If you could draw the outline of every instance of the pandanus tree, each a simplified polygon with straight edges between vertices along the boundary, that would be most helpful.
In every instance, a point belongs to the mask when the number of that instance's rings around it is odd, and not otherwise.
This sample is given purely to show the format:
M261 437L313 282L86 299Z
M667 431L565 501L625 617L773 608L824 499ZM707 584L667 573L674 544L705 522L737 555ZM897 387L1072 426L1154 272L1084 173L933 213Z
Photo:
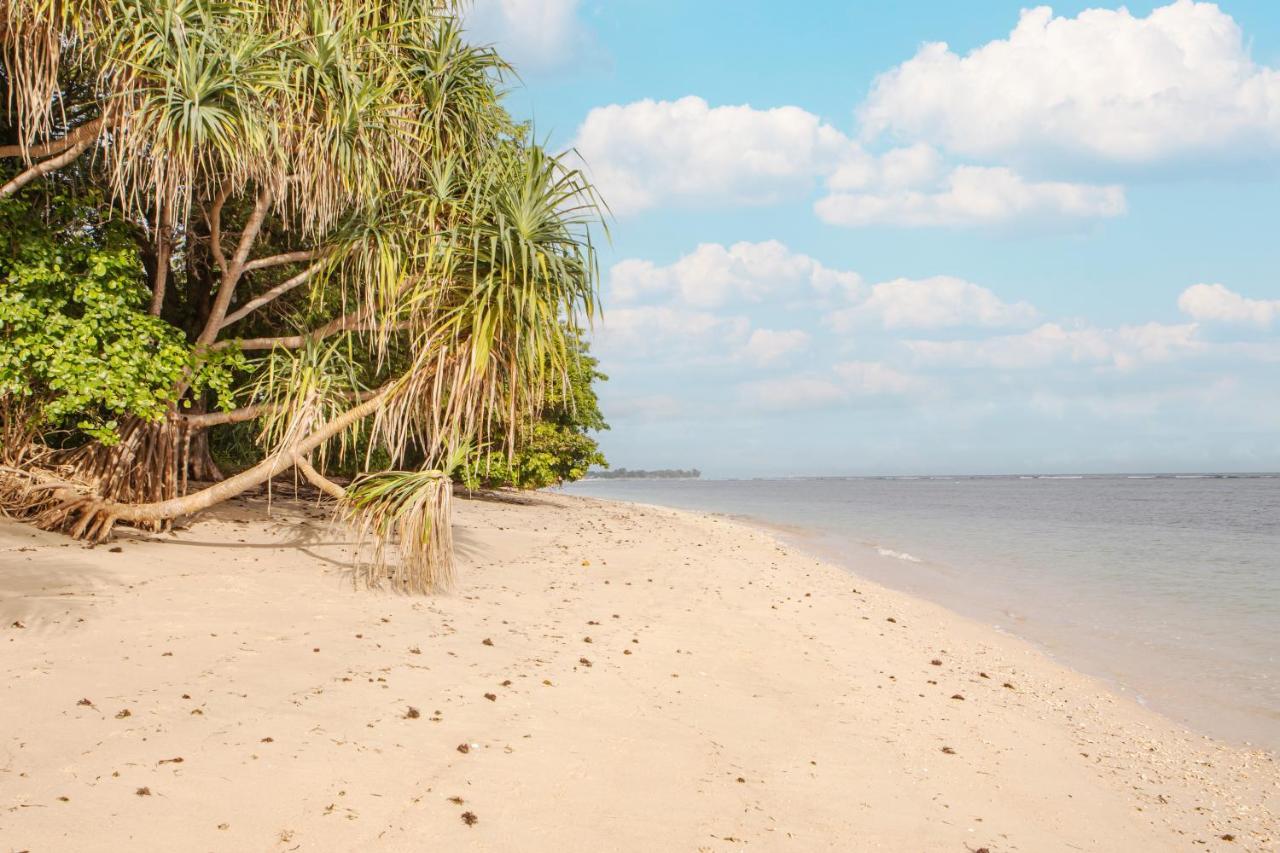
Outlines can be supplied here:
M180 369L161 395L162 411L137 411L59 452L13 454L4 491L8 511L84 539L102 540L120 523L152 528L200 511L292 470L335 499L342 515L372 540L363 578L421 592L450 583L449 473L470 447L511 446L573 357L569 331L596 311L596 265L591 232L601 220L594 192L582 175L539 146L502 108L500 84L509 69L492 49L466 44L452 3L421 0L0 0L1 104L0 202L63 176L99 189L114 221L127 223L141 247L147 321L166 325L183 343ZM210 463L201 438L210 427L254 421L260 460L226 479ZM325 476L326 462L356 450L391 460L391 470L369 471L344 486Z

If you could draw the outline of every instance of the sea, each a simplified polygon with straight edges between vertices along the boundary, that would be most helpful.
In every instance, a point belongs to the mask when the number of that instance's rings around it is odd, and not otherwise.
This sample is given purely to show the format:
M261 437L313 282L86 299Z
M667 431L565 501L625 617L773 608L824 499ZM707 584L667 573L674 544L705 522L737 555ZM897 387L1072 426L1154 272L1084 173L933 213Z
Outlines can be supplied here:
M1280 475L1134 475L831 477L735 480L587 480L564 487L570 494L721 513L783 529L792 543L884 585L917 595L1032 642L1061 663L1105 680L1115 689L1199 732L1233 743L1280 751Z

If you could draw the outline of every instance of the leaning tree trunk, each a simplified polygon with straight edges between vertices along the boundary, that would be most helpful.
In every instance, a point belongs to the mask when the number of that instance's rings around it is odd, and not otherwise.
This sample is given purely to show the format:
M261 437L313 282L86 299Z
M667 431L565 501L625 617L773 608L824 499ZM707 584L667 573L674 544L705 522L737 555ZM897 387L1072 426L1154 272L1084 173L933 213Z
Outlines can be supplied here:
M129 441L120 441L128 448L106 457L99 451L87 451L81 464L101 466L100 482L128 489L162 489L170 495L157 499L119 500L103 488L88 493L69 482L58 482L32 488L41 494L41 510L33 520L41 528L63 530L73 537L98 543L108 537L117 522L154 530L170 525L174 519L189 516L232 498L298 465L310 480L311 470L307 458L316 448L374 412L381 406L386 395L382 390L249 469L189 494L177 494L178 482L175 476L171 482L151 477L146 470L161 461L161 455L185 447L184 428L170 422L149 425L153 431L130 433ZM171 466L165 469L175 473L179 468ZM135 459L147 464L133 466Z

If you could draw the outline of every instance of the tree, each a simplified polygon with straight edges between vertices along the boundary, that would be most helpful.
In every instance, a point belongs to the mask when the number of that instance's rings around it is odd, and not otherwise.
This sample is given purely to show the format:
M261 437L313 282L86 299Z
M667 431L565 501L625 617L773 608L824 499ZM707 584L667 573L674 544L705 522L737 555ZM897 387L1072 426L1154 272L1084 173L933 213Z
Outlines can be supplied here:
M67 170L80 170L138 242L150 316L180 334L183 346L166 362L180 377L167 386L162 414L125 407L119 424L46 462L9 467L8 507L43 526L97 541L120 522L153 527L202 510L291 469L340 502L341 512L376 540L363 580L421 592L449 583L453 571L447 548L449 477L467 447L498 444L511 451L546 402L546 388L571 369L570 328L594 316L598 280L592 232L601 210L585 177L536 144L502 109L499 85L508 68L492 49L465 44L451 3L422 0L7 0L0 5L5 172L0 198L11 198ZM186 481L201 460L190 453L211 426L258 421L261 462L211 485L189 492ZM420 470L370 473L344 488L323 475L320 461L349 452L358 440L398 465L421 459ZM234 407L206 393L218 362L239 367Z
M512 486L522 489L539 489L580 479L594 466L607 467L607 462L597 443L589 434L609 429L599 406L593 383L608 378L598 370L598 360L591 357L578 329L569 329L568 334L571 358L563 375L548 370L549 384L546 390L544 407L530 427L521 430L518 444L509 452L502 449L487 449L470 454L459 470L459 478L469 488Z

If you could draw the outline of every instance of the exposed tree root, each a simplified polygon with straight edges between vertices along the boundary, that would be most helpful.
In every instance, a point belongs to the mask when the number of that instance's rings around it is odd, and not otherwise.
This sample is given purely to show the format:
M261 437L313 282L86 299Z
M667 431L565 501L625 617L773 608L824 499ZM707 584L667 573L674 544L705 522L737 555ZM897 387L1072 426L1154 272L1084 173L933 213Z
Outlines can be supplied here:
M172 466L165 477L150 476L149 464L185 464L186 429L172 423L131 425L114 454L88 449L68 455L59 468L0 466L0 512L47 530L61 531L73 538L95 544L109 539L117 522L154 531L178 518L192 515L267 482L294 467L317 488L339 501L338 514L360 535L364 554L357 559L354 580L375 588L385 584L401 592L430 593L450 588L454 580L451 526L452 485L446 471L386 472L364 477L347 490L326 478L312 466L307 455L345 428L376 411L385 394L383 390L251 468L192 493L149 501L127 502L103 496L102 483L124 490L178 491L178 482Z
M149 422L131 418L120 427L120 442L110 446L92 442L65 454L58 460L73 480L102 498L121 503L132 504L154 503L178 497L185 489L188 443L183 424L179 421ZM151 523L144 522L140 525L152 530L164 530L170 524L170 519L158 519ZM76 504L73 513L84 508Z

